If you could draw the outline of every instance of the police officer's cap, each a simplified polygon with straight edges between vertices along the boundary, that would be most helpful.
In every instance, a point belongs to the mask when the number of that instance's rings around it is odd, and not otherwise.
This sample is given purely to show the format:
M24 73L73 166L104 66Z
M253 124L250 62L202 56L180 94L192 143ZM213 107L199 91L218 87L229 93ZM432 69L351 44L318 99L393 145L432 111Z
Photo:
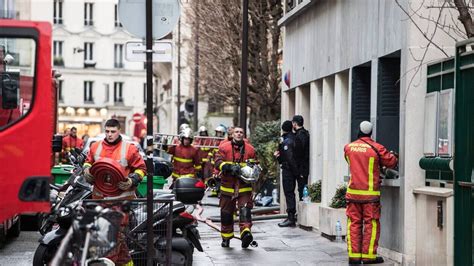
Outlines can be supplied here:
M288 120L287 120L285 121L284 121L281 127L283 131L287 132L291 132L292 130L292 122Z

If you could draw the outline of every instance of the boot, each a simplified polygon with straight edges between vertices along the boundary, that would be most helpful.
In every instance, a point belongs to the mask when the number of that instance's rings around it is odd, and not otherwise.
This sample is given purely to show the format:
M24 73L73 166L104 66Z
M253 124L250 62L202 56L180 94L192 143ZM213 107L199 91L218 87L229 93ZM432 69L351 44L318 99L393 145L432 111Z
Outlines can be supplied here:
M286 219L282 222L277 225L280 227L295 227L296 225L296 221L295 214L293 213L288 213L288 218Z
M221 247L228 248L230 245L230 239L222 239Z
M363 260L363 264L379 264L384 263L384 261L383 257L377 256L375 259L371 260Z
M242 242L241 247L244 248L248 248L248 246L252 243L253 239L253 237L250 231L246 231L242 234L241 239Z
M362 263L361 259L357 259L351 258L349 260L349 266L354 265L361 265Z

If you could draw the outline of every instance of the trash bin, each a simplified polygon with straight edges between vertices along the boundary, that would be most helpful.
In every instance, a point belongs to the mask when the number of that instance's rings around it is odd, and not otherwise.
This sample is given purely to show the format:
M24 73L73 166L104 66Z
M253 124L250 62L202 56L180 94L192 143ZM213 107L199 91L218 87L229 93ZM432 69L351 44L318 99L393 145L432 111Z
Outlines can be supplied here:
M62 185L63 184L68 180L72 173L72 170L75 168L71 165L65 164L59 164L61 165L56 165L51 169L51 173L54 179L54 184L58 185Z
M145 197L147 194L147 177L146 175L143 179L143 181L138 185L137 190L140 196ZM153 189L162 189L166 181L162 176L153 176Z

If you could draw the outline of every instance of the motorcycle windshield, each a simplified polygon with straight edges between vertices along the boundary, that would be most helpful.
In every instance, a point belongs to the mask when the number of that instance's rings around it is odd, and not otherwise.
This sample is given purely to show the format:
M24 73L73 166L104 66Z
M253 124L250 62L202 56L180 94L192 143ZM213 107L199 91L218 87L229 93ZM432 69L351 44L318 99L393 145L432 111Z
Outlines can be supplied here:
M123 216L120 212L110 211L103 214L96 219L94 223L96 230L92 235L91 240L91 246L96 247L97 252L96 256L99 257L107 256L107 255L117 244L119 236L120 228L123 218Z

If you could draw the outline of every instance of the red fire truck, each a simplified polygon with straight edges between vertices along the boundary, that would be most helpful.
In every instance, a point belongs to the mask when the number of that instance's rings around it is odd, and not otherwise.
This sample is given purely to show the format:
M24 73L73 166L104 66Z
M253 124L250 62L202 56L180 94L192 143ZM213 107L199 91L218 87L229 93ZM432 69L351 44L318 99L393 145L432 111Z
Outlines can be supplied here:
M52 164L52 137L56 123L56 92L52 77L51 56L52 29L50 23L0 19L0 247L7 234L17 235L20 231L19 215L29 213L48 212L50 207L49 198L49 192L50 172Z

